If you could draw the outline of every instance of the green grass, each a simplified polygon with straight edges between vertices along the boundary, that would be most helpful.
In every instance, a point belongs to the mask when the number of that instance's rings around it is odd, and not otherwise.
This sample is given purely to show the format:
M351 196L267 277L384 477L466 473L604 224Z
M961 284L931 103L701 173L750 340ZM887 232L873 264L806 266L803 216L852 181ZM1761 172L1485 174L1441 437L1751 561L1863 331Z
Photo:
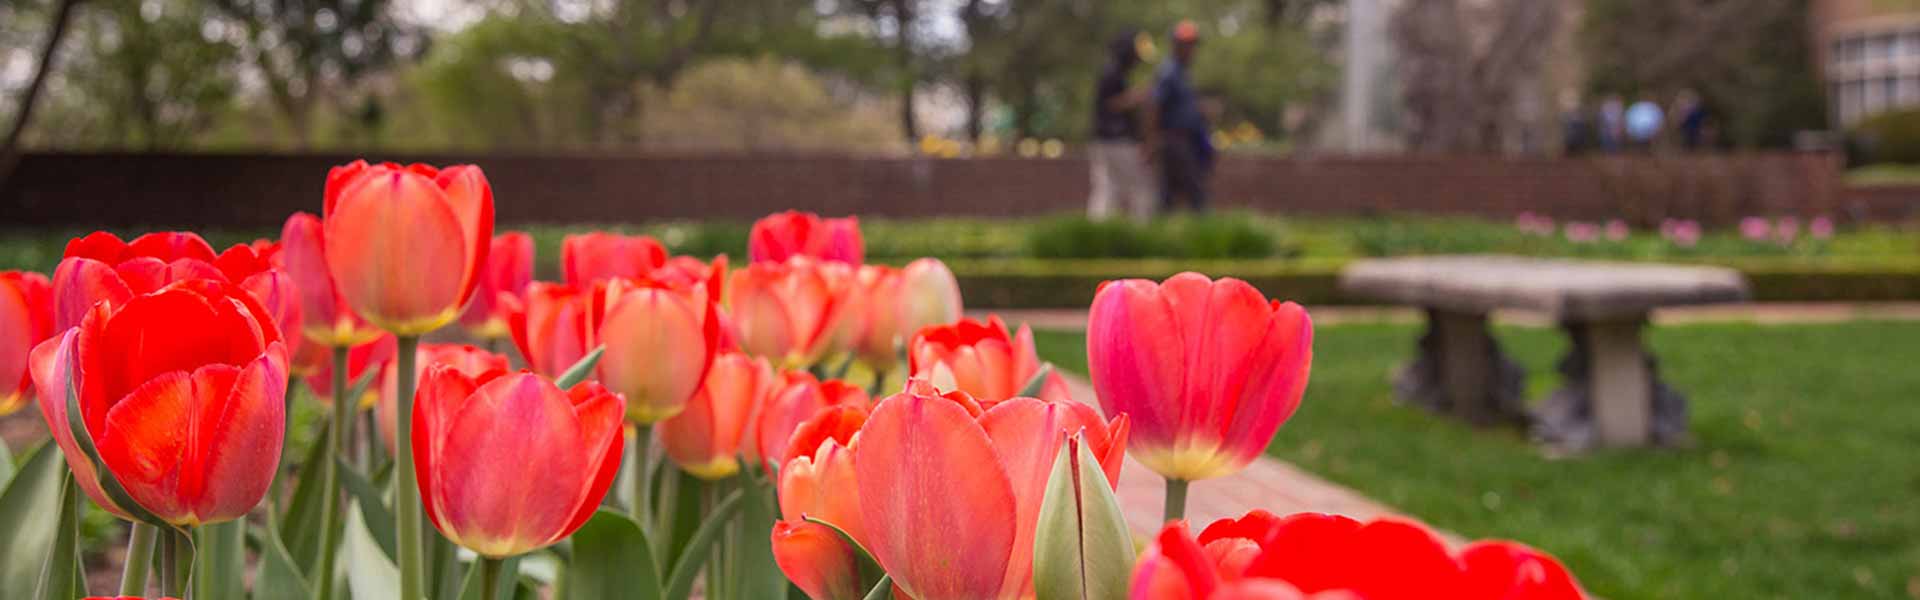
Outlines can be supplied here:
M1469 538L1502 537L1525 541L1561 557L1591 591L1609 598L1902 598L1920 588L1920 464L1913 459L1920 444L1920 323L1858 322L1844 324L1771 326L1723 324L1662 327L1649 332L1664 376L1692 399L1694 444L1684 449L1619 451L1563 460L1544 459L1519 432L1478 430L1392 402L1389 371L1408 356L1419 330L1413 325L1351 325L1320 328L1316 336L1315 372L1303 408L1277 435L1271 453ZM1557 384L1551 366L1567 346L1557 330L1501 327L1500 342L1530 371L1529 390L1537 398ZM1079 333L1040 332L1040 354L1066 369L1085 372L1084 341Z

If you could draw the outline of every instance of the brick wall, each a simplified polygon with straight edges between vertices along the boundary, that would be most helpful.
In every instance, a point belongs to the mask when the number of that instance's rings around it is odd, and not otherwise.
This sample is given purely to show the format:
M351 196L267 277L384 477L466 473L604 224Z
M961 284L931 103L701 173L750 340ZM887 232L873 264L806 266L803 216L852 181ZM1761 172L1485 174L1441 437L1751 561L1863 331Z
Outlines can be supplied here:
M457 155L388 157L439 164L470 162L483 166L494 186L500 222L616 222L668 218L749 219L788 207L825 213L899 217L943 215L1019 216L1083 210L1088 170L1083 160L972 159L956 160L822 155ZM1220 165L1214 187L1219 206L1284 212L1341 215L1392 213L1466 214L1505 218L1525 209L1566 218L1628 218L1644 222L1670 216L1729 222L1747 214L1823 214L1837 211L1844 201L1837 161L1829 155L1779 153L1703 157L1555 159L1442 158L1228 158ZM344 155L34 153L26 155L0 191L0 226L48 225L254 227L276 225L296 209L318 212L323 179L328 167L351 159Z

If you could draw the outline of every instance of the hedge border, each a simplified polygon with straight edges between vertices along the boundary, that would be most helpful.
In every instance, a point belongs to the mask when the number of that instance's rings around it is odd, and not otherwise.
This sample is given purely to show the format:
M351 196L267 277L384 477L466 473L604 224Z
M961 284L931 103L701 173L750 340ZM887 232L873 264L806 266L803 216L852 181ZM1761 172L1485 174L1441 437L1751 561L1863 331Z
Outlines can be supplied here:
M1127 278L1163 279L1182 271L1197 271L1216 277L1229 276L1247 280L1268 295L1311 305L1368 305L1376 302L1343 294L1338 285L1339 274L1346 261L1257 260L1246 261L1090 260L1011 260L1003 261L950 261L969 308L996 309L1031 308L1085 308L1102 282ZM1734 268L1746 275L1757 302L1883 302L1920 300L1920 260L1834 261L1791 259L1780 261L1735 261L1711 263Z

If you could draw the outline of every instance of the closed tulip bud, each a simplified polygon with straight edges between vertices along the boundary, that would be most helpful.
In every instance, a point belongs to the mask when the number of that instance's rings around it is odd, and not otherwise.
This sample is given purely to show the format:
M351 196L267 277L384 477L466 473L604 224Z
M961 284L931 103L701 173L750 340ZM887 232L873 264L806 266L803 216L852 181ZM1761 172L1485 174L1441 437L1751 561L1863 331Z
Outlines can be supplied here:
M859 265L864 259L864 244L856 216L826 220L813 213L789 210L764 217L754 223L749 236L749 258L752 263L771 262L780 263L798 255L823 261Z
M853 406L866 407L871 400L864 389L839 380L819 381L804 371L786 371L775 385L760 413L755 430L758 458L775 465L784 464L790 457L787 448L795 432L804 423L829 406Z
M357 160L330 172L326 188L324 219L326 264L344 298L357 314L381 328L401 336L417 336L437 329L456 318L477 286L491 246L493 226L493 197L481 169L467 164L441 170L425 165L371 165Z
M857 331L855 350L860 359L879 373L889 373L898 363L898 353L902 340L901 322L907 311L903 301L900 270L882 265L861 265L857 274L860 295L864 308L855 315Z
M956 278L944 263L935 258L920 258L900 269L899 298L900 315L898 326L902 335L910 335L926 327L953 323L962 319L963 309L962 297Z
M913 378L926 380L942 391L960 390L967 393L986 406L1018 396L1042 370L1030 328L1024 325L1014 334L1009 333L1004 323L996 316L989 316L985 323L968 319L949 325L928 327L915 334L909 349L910 368ZM1038 398L1050 402L1071 402L1071 396L1063 378L1056 373L1048 373Z
M325 233L321 220L310 213L296 213L289 217L282 229L279 262L293 282L299 298L305 340L328 348L358 346L375 340L385 333L359 317L347 303L328 268L325 252ZM319 349L321 355L327 354L326 349Z
M0 417L15 412L31 400L34 388L29 368L29 356L33 348L53 336L53 301L50 281L40 273L17 271L0 271Z
M416 398L411 433L419 488L428 518L448 539L485 557L502 558L545 548L572 534L595 512L616 475L622 456L622 418L626 411L622 397L593 382L582 383L564 392L544 377L525 372L505 375L490 373L474 379L447 365L430 367Z
M573 286L537 281L527 286L524 297L508 314L508 323L515 345L530 369L540 374L557 377L591 351L591 344L596 336L589 326L591 307L587 301L589 293Z
M813 522L789 520L775 523L772 533L772 550L776 563L785 575L810 598L817 600L862 600L866 592L859 574L857 550L830 527Z
M603 231L569 235L563 238L561 250L561 265L564 283L584 288L596 282L619 278L641 278L668 264L668 254L664 246L652 237L643 235L627 236Z
M160 232L145 234L128 244L109 232L98 231L70 241L52 279L56 331L64 331L77 325L95 304L103 301L117 307L137 295L153 292L173 282L190 279L227 279L214 264L216 256L211 246L196 234L188 232Z
M1265 450L1278 427L1296 411L1308 382L1312 352L1312 323L1305 309L1291 302L1269 301L1246 282L1226 277L1215 282L1199 274L1182 273L1160 284L1144 280L1123 280L1102 285L1090 310L1087 340L1090 376L1105 413L1131 415L1135 429L1132 450L1138 461L1171 480L1192 481L1235 473Z
M720 350L720 325L716 306L703 285L673 286L645 279L629 284L625 280L614 280L605 293L605 317L598 320L598 340L607 348L598 367L599 377L608 387L626 396L630 419L648 426L680 413L704 381L715 354Z
M461 326L472 336L484 340L494 340L510 336L506 317L514 303L519 302L532 278L534 257L534 245L531 237L523 232L509 232L494 237L478 284L460 319Z
M734 475L740 468L739 458L751 424L773 383L774 374L766 360L754 358L738 352L727 352L716 356L703 384L680 413L661 422L659 432L666 455L687 472L703 479L714 480Z
M81 420L102 464L143 511L178 527L229 521L244 516L262 499L277 469L284 435L287 356L271 318L252 295L231 284L210 280L187 280L132 298L117 306L104 302L94 305L77 327L36 347L31 359L40 408L79 485L96 504L125 519L134 513L105 495L95 464L80 449L68 417L69 380L74 386Z
M841 263L819 262L800 256L783 263L758 262L733 272L730 278L730 313L740 333L739 344L749 353L767 358L781 368L807 367L851 348L861 310L857 276L853 268Z

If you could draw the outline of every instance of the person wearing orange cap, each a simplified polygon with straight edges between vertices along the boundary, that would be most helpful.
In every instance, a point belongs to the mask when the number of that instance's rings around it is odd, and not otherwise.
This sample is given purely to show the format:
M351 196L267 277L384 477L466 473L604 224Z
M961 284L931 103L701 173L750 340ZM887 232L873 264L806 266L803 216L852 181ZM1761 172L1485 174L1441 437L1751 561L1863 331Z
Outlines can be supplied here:
M1196 213L1206 210L1208 198L1206 180L1211 166L1212 146L1209 138L1211 127L1201 108L1201 98L1191 83L1189 71L1199 39L1199 30L1192 21L1182 20L1171 30L1172 48L1170 59L1162 63L1156 76L1153 97L1155 108L1154 149L1161 171L1161 203L1164 210L1171 212L1183 202Z

